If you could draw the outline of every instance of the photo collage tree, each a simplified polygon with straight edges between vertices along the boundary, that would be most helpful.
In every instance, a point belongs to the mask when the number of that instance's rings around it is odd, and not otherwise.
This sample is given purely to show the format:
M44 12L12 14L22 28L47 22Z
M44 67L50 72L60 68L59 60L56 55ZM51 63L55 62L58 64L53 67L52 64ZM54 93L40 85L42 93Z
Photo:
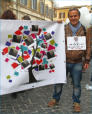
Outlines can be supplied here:
M32 71L35 70L36 72L40 72L46 70L48 70L49 73L53 73L55 72L55 68L54 59L52 58L56 58L56 48L58 45L55 41L54 39L55 31L47 32L46 28L41 28L37 25L32 25L30 29L28 26L25 25L25 26L20 25L17 30L12 34L8 34L6 44L5 42L5 46L2 50L2 55L5 56L5 62L7 63L12 60L13 61L10 65L15 71L14 70L14 75L19 75L19 72L15 70L18 69L20 66L21 70L28 70L29 74L29 83L37 82L37 80ZM10 74L5 77L9 80L9 83L13 82Z

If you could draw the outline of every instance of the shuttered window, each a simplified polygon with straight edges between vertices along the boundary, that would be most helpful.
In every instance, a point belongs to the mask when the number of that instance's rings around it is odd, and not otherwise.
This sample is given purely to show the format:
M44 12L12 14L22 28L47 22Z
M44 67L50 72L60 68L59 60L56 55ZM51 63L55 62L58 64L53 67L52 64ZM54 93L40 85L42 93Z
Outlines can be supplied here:
M40 12L43 16L44 14L44 3L42 2L40 2Z
M27 0L20 0L20 3L24 5L27 5Z
M37 10L37 0L31 0L32 2L32 9Z

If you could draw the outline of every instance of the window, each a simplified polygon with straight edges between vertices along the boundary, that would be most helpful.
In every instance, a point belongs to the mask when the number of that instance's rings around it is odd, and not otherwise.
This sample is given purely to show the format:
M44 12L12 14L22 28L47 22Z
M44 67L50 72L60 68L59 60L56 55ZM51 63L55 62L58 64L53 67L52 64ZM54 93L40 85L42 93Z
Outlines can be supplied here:
M92 13L92 6L90 9L90 13Z
M13 0L11 1L16 2L16 0Z
M2 13L2 9L1 0L0 2L0 17Z
M1 0L0 1L0 8L1 6Z
M47 13L45 13L48 18L48 9L49 11L48 6L46 6L46 10L44 11Z
M43 16L44 14L44 3L42 2L40 2L40 12Z
M0 17L2 13L2 9L0 5Z
M92 8L91 6L89 13L92 13Z
M54 11L54 18L58 17L57 16L57 11Z
M65 13L61 12L63 13L59 13L59 18L65 18Z
M53 19L53 9L49 9L49 15L50 19Z
M37 0L32 0L32 9L37 10Z
M27 0L20 0L20 3L24 5L27 5Z

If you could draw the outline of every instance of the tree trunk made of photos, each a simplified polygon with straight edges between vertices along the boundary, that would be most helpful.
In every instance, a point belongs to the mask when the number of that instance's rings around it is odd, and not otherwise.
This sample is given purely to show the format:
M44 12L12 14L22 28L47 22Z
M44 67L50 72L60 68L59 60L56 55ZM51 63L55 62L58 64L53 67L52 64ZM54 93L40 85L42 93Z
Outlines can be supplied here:
M32 67L31 67L27 70L29 70L29 83L37 82L37 81L34 76L32 72Z

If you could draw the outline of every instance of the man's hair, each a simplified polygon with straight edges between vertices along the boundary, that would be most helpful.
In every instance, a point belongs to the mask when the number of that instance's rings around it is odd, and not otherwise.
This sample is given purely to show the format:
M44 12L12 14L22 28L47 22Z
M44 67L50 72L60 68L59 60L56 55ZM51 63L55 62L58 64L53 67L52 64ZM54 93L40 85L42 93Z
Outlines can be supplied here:
M80 10L79 12L78 8L70 8L68 12L68 16L69 18L69 14L70 12L75 10L76 12L77 10L79 17L80 15Z
M31 18L27 15L26 15L21 18L24 20L31 20Z

